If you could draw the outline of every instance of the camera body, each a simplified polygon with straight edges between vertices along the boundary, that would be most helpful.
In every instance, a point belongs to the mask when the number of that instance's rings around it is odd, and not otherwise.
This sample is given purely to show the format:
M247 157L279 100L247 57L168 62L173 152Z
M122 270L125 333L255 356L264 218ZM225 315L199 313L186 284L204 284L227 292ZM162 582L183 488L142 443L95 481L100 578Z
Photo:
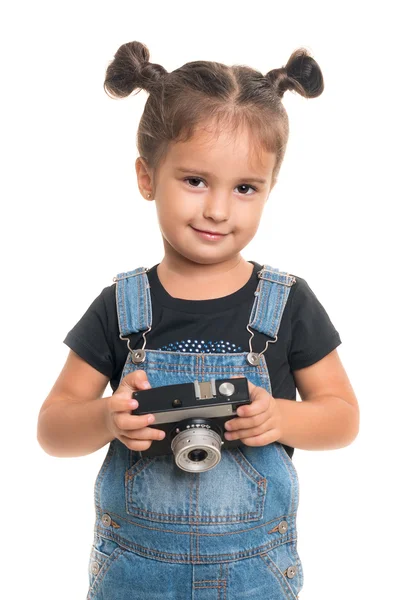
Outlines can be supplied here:
M232 448L241 445L241 440L225 440L225 422L235 416L239 406L251 403L247 378L243 377L224 379L212 379L208 381L169 385L133 392L132 397L138 401L139 407L130 413L134 415L151 414L155 415L155 423L149 426L165 431L165 438L160 441L153 441L149 449L141 452L141 455L150 457L170 454L174 454L177 466L184 470L192 472L206 471L216 466L221 458L221 448Z

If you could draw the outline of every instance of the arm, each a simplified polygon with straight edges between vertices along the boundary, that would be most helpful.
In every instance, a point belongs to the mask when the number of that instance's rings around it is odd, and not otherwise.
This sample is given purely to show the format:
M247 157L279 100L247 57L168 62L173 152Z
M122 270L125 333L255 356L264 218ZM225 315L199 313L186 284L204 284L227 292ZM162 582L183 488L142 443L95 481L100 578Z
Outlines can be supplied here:
M307 450L324 450L340 448L351 444L357 436L359 431L359 409L357 399L336 349L311 366L293 372L297 388L302 399L301 403L285 399L275 399L281 416L281 434L278 441L289 446Z
M86 455L100 449L114 438L106 426L105 413L105 403L106 399L101 397L109 381L107 377L92 367L74 352L70 350L65 364L57 380L41 408L38 419L37 438L40 445L49 455L62 457Z
M131 450L145 450L149 448L153 440L162 440L165 435L164 431L147 426L155 421L153 414L135 415L131 413L139 406L137 400L132 398L132 392L151 387L144 370L137 370L126 375L113 395L105 398L100 397L108 382L108 378L92 367L71 350L65 365L50 393L43 405L38 418L37 439L42 448L52 456L65 457L80 456L92 453L117 438Z
M357 400L349 380L340 360L337 350L335 349L318 362L308 367L293 372L302 402L272 397L264 388L255 386L249 381L249 390L252 397L252 404L240 407L237 412L239 417L229 421L224 425L228 431L227 439L241 439L246 445L255 446L263 445L276 441L295 448L310 450L322 450L339 448L350 444L358 434L359 426L359 410Z

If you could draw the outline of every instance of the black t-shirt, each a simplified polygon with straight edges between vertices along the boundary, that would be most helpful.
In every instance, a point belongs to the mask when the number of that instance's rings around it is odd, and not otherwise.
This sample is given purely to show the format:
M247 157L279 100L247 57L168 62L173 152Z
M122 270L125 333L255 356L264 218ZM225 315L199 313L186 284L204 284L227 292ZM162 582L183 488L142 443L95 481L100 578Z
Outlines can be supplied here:
M249 340L251 336L246 328L249 322L254 296L259 280L257 273L263 266L255 261L250 261L254 266L252 275L246 284L236 292L224 297L205 300L189 300L172 297L163 287L158 277L156 264L147 273L149 281L152 305L152 329L146 335L146 349L205 353L244 352L250 351ZM273 397L296 400L296 389L293 371L309 366L318 361L342 343L327 313L305 280L295 275L296 282L292 285L282 317L277 342L269 344L264 354L270 377ZM115 293L115 284L104 288L75 326L67 334L64 343L100 372L108 377L113 391L117 389L128 352L127 342L119 338L119 332ZM254 335L252 339L252 351L263 352L268 337L252 328ZM142 332L129 335L131 349L141 348L143 344ZM285 446L289 456L293 456L293 448Z

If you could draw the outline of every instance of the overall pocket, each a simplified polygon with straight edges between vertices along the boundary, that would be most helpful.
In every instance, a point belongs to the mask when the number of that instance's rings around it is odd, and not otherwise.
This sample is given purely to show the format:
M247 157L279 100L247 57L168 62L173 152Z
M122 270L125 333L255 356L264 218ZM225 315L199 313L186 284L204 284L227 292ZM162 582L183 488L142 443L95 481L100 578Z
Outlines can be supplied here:
M296 541L293 540L288 542L284 543L261 555L260 558L264 563L266 568L277 578L288 599L289 600L296 600L303 586L304 580L302 564L298 554Z
M125 474L126 513L151 521L186 524L199 524L244 523L260 520L263 516L264 504L267 491L267 479L258 472L244 455L240 448L222 450L221 462L215 467L202 473L192 473L181 470L175 463L173 455L138 458Z
M89 582L90 588L87 596L87 600L94 600L100 585L111 566L111 565L126 551L115 542L97 535L95 535L94 543L93 543L89 561Z

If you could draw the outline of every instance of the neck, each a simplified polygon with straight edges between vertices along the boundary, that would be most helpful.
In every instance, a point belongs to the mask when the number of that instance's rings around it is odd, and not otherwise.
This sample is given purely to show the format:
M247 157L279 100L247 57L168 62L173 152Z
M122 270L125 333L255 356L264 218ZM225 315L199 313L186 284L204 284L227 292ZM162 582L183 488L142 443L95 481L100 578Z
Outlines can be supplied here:
M179 298L196 300L216 298L225 296L235 292L246 284L250 277L254 266L240 256L231 261L215 264L195 264L187 261L187 264L178 263L164 258L157 267L157 274L162 285L171 296Z

